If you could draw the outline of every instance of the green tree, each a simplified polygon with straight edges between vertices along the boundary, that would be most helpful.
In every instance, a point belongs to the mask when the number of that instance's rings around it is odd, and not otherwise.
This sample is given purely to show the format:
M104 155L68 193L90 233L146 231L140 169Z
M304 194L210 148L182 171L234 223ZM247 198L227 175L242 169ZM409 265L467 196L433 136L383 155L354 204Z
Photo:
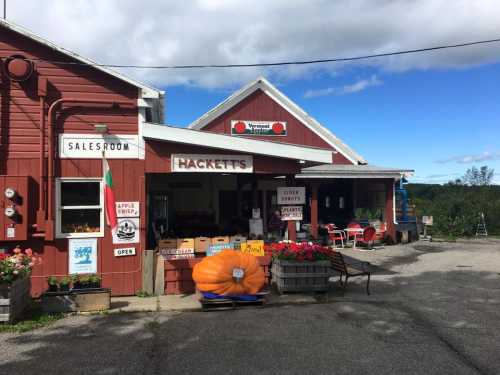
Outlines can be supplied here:
M493 178L494 170L489 168L486 165L479 168L475 167L469 168L461 179L462 184L469 186L487 186L491 185Z

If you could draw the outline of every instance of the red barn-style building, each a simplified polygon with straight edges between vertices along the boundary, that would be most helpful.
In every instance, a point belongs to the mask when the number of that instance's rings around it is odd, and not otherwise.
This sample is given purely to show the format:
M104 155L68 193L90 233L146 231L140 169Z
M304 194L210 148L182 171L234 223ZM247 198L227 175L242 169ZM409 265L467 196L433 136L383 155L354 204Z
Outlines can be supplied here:
M9 250L15 246L30 247L43 259L35 268L32 277L32 291L35 296L46 290L46 277L67 275L85 265L73 262L71 254L74 244L96 248L95 271L102 276L103 286L111 288L114 295L132 295L142 289L142 257L145 250L153 249L159 236L190 237L247 234L257 230L264 237L268 236L266 225L272 212L279 208L276 192L278 187L306 187L301 224L291 220L287 224L289 238L318 237L318 225L329 223L342 227L352 220L356 209L380 209L379 217L387 226L387 234L394 239L396 229L394 185L408 170L375 167L370 164L263 78L250 83L186 128L164 126L164 92L143 84L55 45L8 21L0 20L0 192L14 191L14 195L2 193L2 212L0 216L0 249ZM103 155L108 162L112 175L119 225L114 235L106 224L103 191ZM182 280L166 280L177 284Z

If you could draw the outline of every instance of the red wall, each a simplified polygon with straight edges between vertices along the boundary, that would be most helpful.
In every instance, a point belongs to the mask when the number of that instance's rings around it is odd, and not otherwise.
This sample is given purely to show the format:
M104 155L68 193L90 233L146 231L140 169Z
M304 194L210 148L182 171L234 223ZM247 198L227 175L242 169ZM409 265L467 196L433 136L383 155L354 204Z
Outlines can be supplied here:
M289 143L335 150L335 149L298 120L283 107L259 89L244 99L236 105L205 126L203 130L219 133L231 134L231 120L238 120L269 121L283 121L287 123L287 136L248 136L251 137L268 141ZM341 153L335 153L333 159L334 164L353 164L348 160Z
M75 66L35 61L35 75L24 83L12 82L5 77L2 69L0 92L0 175L11 175L32 176L35 188L29 198L29 226L35 223L35 213L38 203L40 132L41 120L39 110L38 78L48 79L45 118L46 125L48 105L60 98L97 99L128 101L126 105L114 109L108 104L99 105L87 104L66 104L57 113L57 132L96 134L93 127L95 123L106 123L111 134L136 134L138 129L138 112L137 108L138 88L88 66ZM137 256L114 258L110 232L106 229L105 237L98 240L98 271L103 274L104 286L112 288L113 294L133 294L141 288L141 253L145 238L143 229L141 245L136 244ZM33 276L33 291L36 296L46 288L45 278L50 275L62 275L68 273L67 239L58 239L50 243L37 238L19 244L23 247L32 247L42 258L42 264L35 268ZM115 194L118 201L145 201L144 182L144 160L109 160L115 186ZM14 54L21 54L28 58L55 61L72 61L68 57L32 40L0 26L0 56L1 60ZM55 159L55 177L102 177L101 160L89 160L83 159L63 160ZM17 243L3 242L0 247L11 247ZM143 217L145 217L145 207L141 207ZM57 135L54 142L57 154Z

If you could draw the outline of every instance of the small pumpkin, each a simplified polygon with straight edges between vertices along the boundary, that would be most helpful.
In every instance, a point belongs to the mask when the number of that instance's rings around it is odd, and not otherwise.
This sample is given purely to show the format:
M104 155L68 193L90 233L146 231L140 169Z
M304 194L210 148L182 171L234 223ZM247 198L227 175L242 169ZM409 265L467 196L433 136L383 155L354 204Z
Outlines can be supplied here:
M256 257L252 255L233 250L224 250L213 256L206 257L199 263L194 266L193 273L193 278L199 291L209 292L221 295L230 295L257 294L265 282L265 275Z

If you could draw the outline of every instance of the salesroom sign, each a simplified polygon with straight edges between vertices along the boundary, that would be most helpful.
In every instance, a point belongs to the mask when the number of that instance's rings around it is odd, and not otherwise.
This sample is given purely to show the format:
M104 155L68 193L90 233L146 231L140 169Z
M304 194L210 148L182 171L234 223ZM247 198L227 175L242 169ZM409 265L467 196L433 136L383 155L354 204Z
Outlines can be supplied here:
M300 220L298 221L303 220L303 207L301 206L282 206L281 209L281 218L283 221Z
M280 205L303 204L305 204L305 187L277 187L277 203Z
M113 159L135 159L139 158L139 149L138 144L139 140L137 135L119 135L97 134L69 134L65 133L59 135L59 156L62 158L74 158L97 159L102 158L104 152L106 158Z
M231 135L248 135L271 136L287 136L287 123L282 121L256 121L236 120L232 120L231 123Z
M249 155L229 155L197 154L172 154L171 159L171 172L192 172L215 173L253 173L253 157Z

